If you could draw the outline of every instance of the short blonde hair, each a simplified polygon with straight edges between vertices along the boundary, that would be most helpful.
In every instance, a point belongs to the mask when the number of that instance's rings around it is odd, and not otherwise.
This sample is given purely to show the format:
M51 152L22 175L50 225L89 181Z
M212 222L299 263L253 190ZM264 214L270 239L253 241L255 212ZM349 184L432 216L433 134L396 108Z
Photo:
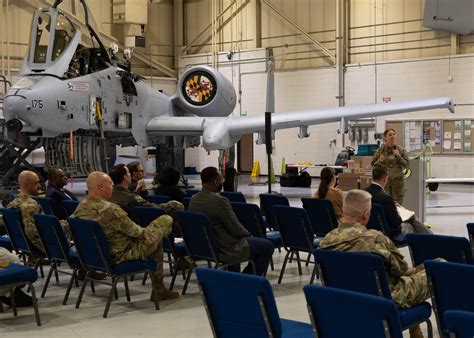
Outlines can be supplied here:
M343 215L349 217L354 218L358 218L362 216L364 212L371 209L371 194L365 191L357 189L349 191L344 198L343 205Z

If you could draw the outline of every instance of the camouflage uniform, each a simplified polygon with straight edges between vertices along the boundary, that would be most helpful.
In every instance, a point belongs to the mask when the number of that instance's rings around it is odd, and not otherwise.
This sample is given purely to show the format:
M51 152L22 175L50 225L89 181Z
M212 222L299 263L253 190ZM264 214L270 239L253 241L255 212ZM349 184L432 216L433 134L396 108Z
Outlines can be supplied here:
M399 307L406 308L419 304L426 300L430 294L425 270L423 264L414 268L409 268L402 255L391 240L379 231L366 229L368 228L359 224L351 224L343 223L337 228L331 231L320 243L319 247L323 249L357 252L365 252L377 254L383 258L387 273L392 297L395 302Z
M40 238L36 228L35 222L33 216L35 214L42 214L43 212L42 207L34 200L30 194L20 192L13 201L8 204L8 208L19 209L21 213L25 232L25 234L30 241L39 249L44 252Z
M402 148L398 146L396 148L399 152L401 156L395 156L391 148L385 144L378 148L373 157L371 164L374 166L379 160L380 156L384 156L384 160L383 163L387 166L388 172L388 181L385 190L402 206L405 192L404 171L409 167L409 160L406 151Z
M112 263L116 264L127 261L136 260L143 260L149 258L155 259L157 263L157 267L153 275L157 284L157 288L164 288L163 281L163 257L162 238L168 236L171 230L172 219L169 215L164 215L156 219L145 228L141 227L132 221L127 215L118 205L97 197L87 196L78 206L76 210L71 217L76 217L89 220L94 220L101 224L109 244Z

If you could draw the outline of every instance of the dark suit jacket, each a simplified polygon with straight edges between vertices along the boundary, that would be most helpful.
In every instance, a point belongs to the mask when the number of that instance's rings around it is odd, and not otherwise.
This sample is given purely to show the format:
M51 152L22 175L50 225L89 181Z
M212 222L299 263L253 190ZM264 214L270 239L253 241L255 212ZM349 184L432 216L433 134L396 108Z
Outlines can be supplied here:
M382 205L389 225L391 229L391 232L388 237L393 238L401 233L401 226L402 220L397 211L394 199L388 194L384 191L382 187L376 184L372 184L364 190L368 191L372 196L372 203L377 203Z
M78 200L78 198L70 191L66 189L58 189L52 185L48 185L46 193L46 197L52 198L52 208L55 215L61 220L65 220L69 216L66 208L63 202L65 200Z
M237 263L250 259L250 247L248 242L245 238L251 234L241 225L233 211L229 200L219 194L203 188L200 192L194 195L191 200L189 206L189 211L207 214L214 229L219 247L218 258L224 262L229 263Z
M184 204L184 200L185 194L181 189L176 186L170 186L160 185L159 187L155 189L155 194L158 195L170 196L171 200L175 200L179 202Z
M129 189L130 192L134 192L138 184L138 181L132 180L132 181L128 189ZM139 195L143 198L146 199L147 195L148 197L148 192L147 190L143 190L137 195Z

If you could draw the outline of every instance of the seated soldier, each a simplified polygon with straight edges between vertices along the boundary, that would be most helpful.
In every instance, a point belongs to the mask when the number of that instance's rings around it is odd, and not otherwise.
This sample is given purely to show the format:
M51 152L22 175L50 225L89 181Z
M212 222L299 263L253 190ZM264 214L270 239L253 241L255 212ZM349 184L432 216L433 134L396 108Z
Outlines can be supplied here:
M0 277L1 275L1 271L3 267L7 267L9 263L22 264L18 256L4 248L0 246ZM32 298L21 290L21 285L20 287L16 286L13 294L14 298L16 307L23 307L32 306ZM1 302L11 307L11 301L9 291L10 287L0 287L0 302Z
M240 271L240 263L249 259L253 261L255 265L256 274L261 276L265 274L274 250L273 244L266 239L253 237L250 234L238 220L233 210L229 200L219 194L223 186L223 178L220 172L214 167L207 167L201 171L202 190L193 196L190 202L189 211L206 214L209 218L211 224L215 232L217 241L219 245L218 252L219 259L226 263L236 263L229 270ZM244 273L251 273L250 264L245 268Z
M34 214L43 213L42 207L32 198L38 195L41 189L40 180L38 176L34 171L24 170L19 174L18 179L19 189L20 193L16 196L14 200L8 204L8 208L16 209L20 210L24 227L25 235L36 248L44 252L41 241L38 234L33 216Z
M133 221L138 223L138 217L136 216L135 209L136 206L147 206L161 208L168 214L169 214L177 210L184 210L184 205L176 201L171 201L166 203L156 204L149 202L140 196L133 193L128 190L131 180L131 176L127 167L123 164L118 164L110 170L109 174L114 184L112 195L110 201L117 204L126 211L129 216Z
M170 299L174 299L179 297L179 293L168 290L165 286L163 280L163 256L162 239L170 234L173 221L170 216L164 215L156 219L145 228L141 227L130 219L124 210L114 203L109 202L113 189L112 179L106 174L101 172L91 172L87 179L87 187L89 193L79 205L71 217L76 217L89 220L94 220L101 224L109 244L112 263L116 264L128 261L145 259L149 257L156 260L157 268L151 277L157 289L159 300Z
M127 166L131 176L131 182L128 189L135 194L139 195L143 198L147 197L148 193L144 179L145 175L144 174L144 169L142 165L138 160L134 162L130 162Z
M394 239L401 234L410 233L419 233L432 234L432 231L419 221L414 215L404 221L402 219L397 211L398 203L393 198L393 197L386 193L384 189L388 181L388 169L386 165L382 163L378 163L373 167L372 174L373 180L371 185L365 189L368 192L372 195L372 202L382 205L390 228L390 234L388 234L391 239Z
M58 167L53 167L48 169L48 186L46 192L46 197L51 198L52 202L52 208L54 213L59 220L65 220L69 215L65 206L64 203L65 200L79 200L71 191L63 188L67 183L67 178L62 169Z
M350 190L344 198L343 207L343 217L342 224L337 228L328 233L325 238L321 241L319 247L323 249L357 252L364 252L378 254L383 258L386 268L393 300L400 308L407 308L422 303L430 296L426 274L423 264L414 268L409 268L402 255L391 240L382 233L375 230L370 230L366 228L370 216L371 208L371 196L368 192L361 190ZM410 328L410 337L414 338L423 337L419 325Z

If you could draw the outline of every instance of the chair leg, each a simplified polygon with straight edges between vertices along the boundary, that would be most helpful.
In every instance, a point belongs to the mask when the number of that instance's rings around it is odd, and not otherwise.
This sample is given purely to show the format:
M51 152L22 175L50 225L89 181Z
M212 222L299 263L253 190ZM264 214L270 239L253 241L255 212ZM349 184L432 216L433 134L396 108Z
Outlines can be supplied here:
M56 263L53 263L48 274L46 281L41 294L41 298L44 298L45 295L53 272L57 269ZM56 273L57 275L57 270Z
M433 338L433 333L432 324L429 318L428 320L427 318L426 322L427 326L428 338Z
M35 290L32 284L30 283L28 283L31 290L31 294L33 306L34 308L36 321L38 326L41 326L41 322L39 312L38 306L36 298Z
M56 264L55 275L56 283L59 284L59 276L57 268L57 266Z
M278 281L278 284L281 284L282 279L286 266L287 263L289 259L290 254L294 253L292 252L294 251L288 251L286 255L285 256L284 260L280 274Z
M176 264L176 268L173 271L172 278L169 289L170 291L173 290L174 285L178 272L178 267L182 259L182 257L179 257Z
M173 262L175 262L174 258L174 256L172 260L172 256L170 252L167 253L168 258L168 262L171 276L173 273Z
M270 263L271 271L274 271L274 264L273 259L271 256Z
M91 289L92 293L95 293L95 285L93 280L91 278L90 282L91 284Z
M299 275L301 276L302 274L301 261L299 253L299 251L296 251L296 259L298 267Z
M63 300L63 305L66 305L69 297L70 292L72 288L75 279L77 282L76 271L77 273L77 268L74 268L68 286L65 296Z
M17 316L17 312L15 299L14 295L15 287L10 287L10 297L11 305L13 312L14 316Z
M194 268L194 262L193 265L188 269L188 273L186 277L186 278L182 291L182 295L185 295L190 279L192 272Z
M306 264L304 265L309 266L310 261L312 254L313 253L308 253L308 258L307 256Z
M124 284L126 295L127 302L128 302L132 301L130 299L130 295L128 283L128 278L126 277L124 277Z
M107 317L108 313L112 300L113 296L117 293L116 287L117 281L118 283L119 278L114 279L112 276L112 286L111 290L109 294L108 300L104 311L103 316L105 318Z
M82 285L81 289L76 302L76 308L79 308L85 289L87 285L89 275L89 271L87 271L86 274L85 278Z
M159 310L159 306L158 291L158 287L156 284L156 280L155 282L154 278L149 278L151 279L152 289L152 295L153 299L150 299L154 301L156 310ZM151 275L151 272L150 273ZM171 291L171 288L170 289Z
M147 280L148 274L148 272L145 272L142 280L142 285L145 285Z
M0 300L0 313L3 313L4 312L3 305L3 304Z
M313 269L310 281L310 285L312 285L314 282L315 276L317 272L318 268L317 270L317 264L315 264Z

